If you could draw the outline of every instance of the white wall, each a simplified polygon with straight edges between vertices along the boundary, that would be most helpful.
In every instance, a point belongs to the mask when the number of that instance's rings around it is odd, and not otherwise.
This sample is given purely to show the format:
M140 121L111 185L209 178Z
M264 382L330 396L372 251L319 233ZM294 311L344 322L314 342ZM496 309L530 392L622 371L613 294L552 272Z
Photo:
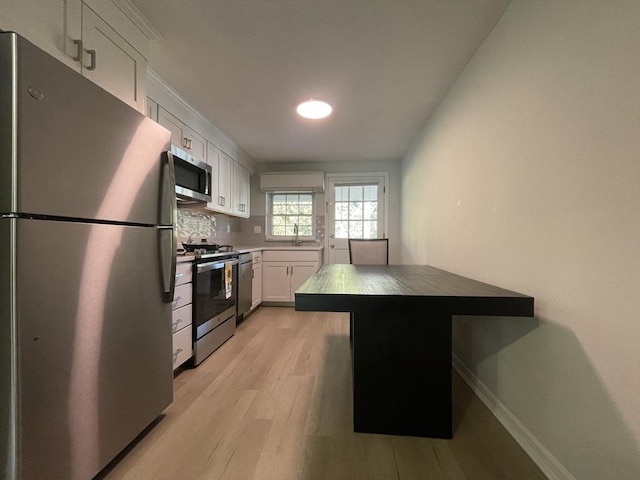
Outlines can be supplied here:
M515 0L436 111L402 164L402 250L404 263L425 263L534 296L536 319L467 317L454 320L454 351L468 369L502 402L548 454L556 476L581 479L640 479L640 27L640 1L529 1Z

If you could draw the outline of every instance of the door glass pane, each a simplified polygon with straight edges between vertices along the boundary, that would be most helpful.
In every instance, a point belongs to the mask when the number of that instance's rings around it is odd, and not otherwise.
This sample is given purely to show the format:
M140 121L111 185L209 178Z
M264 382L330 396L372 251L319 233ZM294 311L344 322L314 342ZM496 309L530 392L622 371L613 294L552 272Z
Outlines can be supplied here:
M347 220L348 218L348 202L336 202L335 207L335 219L338 220Z
M363 231L363 226L362 222L358 221L352 221L350 222L349 223L349 238L364 238L362 237Z
M358 220L362 219L363 215L363 203L361 202L350 202L349 207L349 219L358 219Z
M365 221L364 224L363 238L368 239L377 238L377 221Z
M372 220L377 219L377 202L366 201L365 203L364 201L364 219L367 219Z
M368 185L364 186L364 200L375 201L377 201L377 192L378 186L376 185Z
M363 187L361 186L353 186L349 187L349 200L352 201L359 201L363 200Z
M338 238L348 238L348 222L346 221L336 221L335 224L335 237Z

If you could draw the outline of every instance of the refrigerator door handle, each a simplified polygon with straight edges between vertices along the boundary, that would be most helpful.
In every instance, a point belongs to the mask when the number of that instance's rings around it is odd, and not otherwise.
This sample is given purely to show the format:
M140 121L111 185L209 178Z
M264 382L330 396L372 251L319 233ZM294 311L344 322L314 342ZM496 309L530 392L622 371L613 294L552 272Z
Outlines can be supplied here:
M177 238L176 226L177 220L177 209L175 193L175 174L173 157L170 152L164 152L162 156L162 174L160 202L160 224L158 232L159 238L159 247L163 302L168 303L173 302L176 280Z

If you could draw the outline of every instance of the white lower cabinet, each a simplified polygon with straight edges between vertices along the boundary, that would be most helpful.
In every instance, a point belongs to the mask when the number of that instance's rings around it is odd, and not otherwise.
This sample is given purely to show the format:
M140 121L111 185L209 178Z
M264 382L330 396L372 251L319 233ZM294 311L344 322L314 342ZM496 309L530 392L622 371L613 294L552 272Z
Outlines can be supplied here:
M189 304L184 306L177 309L173 310L172 315L172 333L176 333L180 330L187 326L191 325L192 321L192 306L193 305Z
M173 368L174 370L183 364L192 357L192 326L190 325L173 334Z
M262 301L262 252L252 252L253 259L252 268L253 268L252 291L252 303L251 308L252 310L259 306Z
M263 286L262 293L262 302L295 302L295 291L318 270L321 264L320 250L263 250L262 277Z
M192 262L179 262L176 267L176 284L172 308L173 360L173 368L174 370L183 364L192 357Z

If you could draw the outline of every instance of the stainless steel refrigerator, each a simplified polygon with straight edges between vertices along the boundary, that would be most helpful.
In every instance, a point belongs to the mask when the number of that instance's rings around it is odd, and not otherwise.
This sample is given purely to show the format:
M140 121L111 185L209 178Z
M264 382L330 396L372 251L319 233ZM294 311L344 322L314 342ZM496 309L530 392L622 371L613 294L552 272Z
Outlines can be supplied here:
M171 156L162 153L169 149L170 133L17 35L0 32L0 463L1 479L91 479L172 402L171 317L172 283L175 271L175 200Z

